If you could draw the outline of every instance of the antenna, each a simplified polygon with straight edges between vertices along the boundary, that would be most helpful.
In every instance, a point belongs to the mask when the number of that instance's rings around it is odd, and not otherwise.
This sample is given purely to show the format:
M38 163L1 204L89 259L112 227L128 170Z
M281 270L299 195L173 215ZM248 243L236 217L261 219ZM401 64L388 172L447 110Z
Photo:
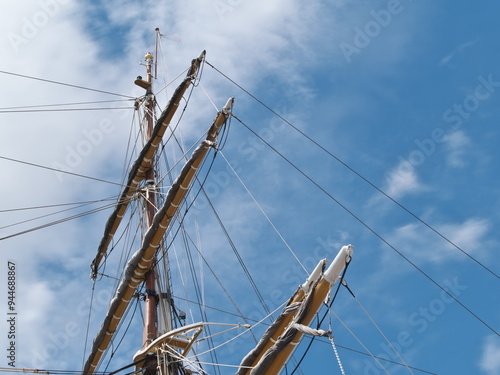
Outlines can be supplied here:
M158 49L159 39L161 36L160 31L158 27L155 30L156 35L155 38L155 50L154 61L155 71L154 78L157 79L157 73Z

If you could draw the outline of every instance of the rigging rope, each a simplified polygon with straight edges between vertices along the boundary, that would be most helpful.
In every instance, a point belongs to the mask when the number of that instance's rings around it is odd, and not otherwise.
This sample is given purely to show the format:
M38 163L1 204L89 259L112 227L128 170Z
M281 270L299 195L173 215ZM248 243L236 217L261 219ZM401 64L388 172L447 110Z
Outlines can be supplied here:
M204 86L203 86L200 81L199 85L212 105L215 109L216 111L220 111L219 110L214 102L206 90Z
M189 234L185 229L183 223L184 218L192 204L193 205L197 198L195 197L192 202L186 210L183 218L179 220L179 227L176 233L173 237L175 239L179 230L183 230L185 237L189 240L196 250L201 259L207 267L225 294L236 310L240 315L235 315L240 317L248 324L248 320L243 314L227 290L222 283L212 267L211 268L210 264L203 255L200 248ZM203 188L208 176L208 171L203 181L199 180L198 176L194 177L200 186L200 188L196 196L201 192L208 201L210 200L206 192ZM257 341L257 339L252 331L251 333L254 340ZM209 171L212 167L214 159L212 159L212 162L209 168ZM173 239L169 246L175 245Z
M142 313L141 309L138 309L139 303L139 299L137 297L133 312L130 318L126 328L123 334L115 348L114 345L116 336L112 338L110 344L104 351L104 353L100 359L95 369L97 370L100 366L104 363L106 355L111 351L111 353L107 363L103 372L107 374L107 369L110 365L113 358L124 339L130 327L134 317L138 310ZM120 331L129 313L132 308L132 304L129 304L126 309L123 315L122 319L119 323L116 329L116 333ZM95 374L95 372L92 373Z
M196 272L186 233L184 226L181 224L183 235L184 245L186 252L187 258L193 281L196 295L199 301L202 301L201 294L202 294L201 289L198 278L196 276ZM200 314L203 320L208 321L208 317L204 308L203 307L203 303L199 305ZM213 362L218 362L215 351L211 351L210 355L212 358ZM213 348L214 346L213 340L210 339L209 342L210 347ZM210 327L207 327L207 331L211 334ZM214 371L219 372L220 370L215 367Z
M377 232L346 206L337 199L308 175L294 164L275 148L266 141L240 119L233 114L232 116L258 138L307 179L338 205L348 213L361 224L384 243L418 271L432 283L456 302L477 320L498 336L500 335L497 331L482 319L468 307L449 292L422 269L413 262L381 235Z
M82 371L83 369L85 364L86 354L89 332L90 328L90 324L92 309L93 305L94 297L95 286L96 280L93 280L91 293L91 297L89 307L89 308L86 331L85 337L84 350L82 362Z
M66 171L55 168L45 166L29 162L19 160L2 156L0 156L0 159L2 159L10 161L28 165L36 167L50 170L66 174L73 175L79 177L85 178L101 182L103 182L123 187L121 184L93 177L83 175Z
M425 226L462 253L488 272L500 280L500 276L488 267L467 252L414 213L369 180L327 149L290 122L259 99L218 69L213 65L207 61L204 62L217 72L272 113L304 137L357 176L384 196L409 214L414 218Z
M305 272L307 276L309 273L298 257L284 238L265 212L262 207L257 201L253 195L245 184L240 177L223 153L219 151L221 155L228 165L233 173L247 192L261 212L285 245L298 263Z
M0 238L0 241L4 240L25 234L59 224L75 219L88 215L102 211L109 208L114 205L107 205L102 207L91 210L68 217L51 222L38 226L25 230L9 235ZM26 220L27 222L32 220Z
M14 73L0 70L0 73L10 75L36 80L49 83L61 85L80 89L85 90L108 94L111 95L134 99L134 98L130 96L106 91L90 88L77 85L60 82L46 79L39 78L31 76Z
M131 111L132 107L96 107L94 108L76 108L54 109L43 109L21 110L0 110L0 113L30 113L51 112L67 112L82 111L111 110L121 110L126 109Z
M179 74L173 79L168 83L164 85L161 89L156 92L155 95L156 97L159 94L168 87L180 77L184 75L189 69L190 68L187 68Z
M0 228L1 229L9 228L10 227L15 226L40 219L50 216L56 215L65 212L73 210L93 204L98 203L104 201L108 201L111 199L102 199L104 200L96 201L86 202L74 207L69 208L62 210L57 211L25 220L9 224ZM77 215L83 215L93 213L97 211L103 210L114 206L114 202L88 211L83 212Z
M207 201L212 210L215 216L217 221L228 241L233 252L236 256L245 274L265 311L268 315L270 311L259 289L258 288L241 256L228 232L215 208L210 200Z
M225 227L221 219L203 187L208 176L208 172L201 184L197 176L194 179L200 183L200 188L198 192L192 202L186 210L185 215L189 209L194 203L197 196L201 193L203 193L209 205L226 237L232 249L239 261L241 266L261 303L266 313L269 313L269 309L266 304L258 288L248 270L235 245ZM216 154L214 154L209 171L212 166L215 159Z
M9 212L20 211L36 209L51 208L65 206L83 205L97 203L107 201L115 200L115 197L108 197L110 198L106 198L97 200L79 202L67 203L57 204L38 206L25 207L19 208L0 210L0 213Z
M121 99L119 100L109 100L97 101L83 102L63 103L55 104L33 105L26 106L6 107L0 108L0 111L10 110L17 109L40 108L49 107L68 106L71 105L84 105L93 104L110 103L119 102L130 101L134 99Z
M340 318L329 306L328 309L339 321L346 329L366 351L388 375L390 375L390 374L387 370L380 362L362 342L349 328Z
M274 310L270 312L260 320L256 323L246 330L216 347L212 348L211 349L204 352L198 354L198 356L200 356L209 352L217 349L225 345L241 336L261 324L265 324L264 321L271 317L274 314L285 306L288 302L289 301L285 301L279 306Z
M389 340L368 312L363 306L357 297L355 297L353 293L349 290L351 294L364 312L388 344L393 351L412 375L414 375L412 371L400 354L394 347L390 340ZM346 286L347 288L347 284L343 284Z

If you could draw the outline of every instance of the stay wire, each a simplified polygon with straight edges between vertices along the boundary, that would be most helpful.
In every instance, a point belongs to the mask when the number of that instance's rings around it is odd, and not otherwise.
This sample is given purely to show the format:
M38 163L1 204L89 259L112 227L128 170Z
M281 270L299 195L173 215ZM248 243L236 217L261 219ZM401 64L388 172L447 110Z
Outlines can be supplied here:
M284 244L301 267L308 276L309 273L291 247L276 227L269 217L265 212L262 207L257 201L256 199L242 180L228 160L222 152L220 152L223 158L229 167L240 183L254 202L263 215L279 237Z
M182 236L188 260L189 268L190 269L196 295L198 300L202 302L202 292L199 280L198 279L197 274L188 240L186 236L186 232L182 224L183 230L183 236ZM199 303L199 311L201 316L204 321L208 321L208 316L204 308L204 304ZM213 362L217 362L217 356L216 352L212 350L210 353L211 358ZM211 349L215 347L214 343L213 338L208 339L208 344ZM214 366L214 371L220 374L220 369ZM211 334L210 327L206 327L210 336Z
M87 346L89 334L91 317L94 298L95 286L96 280L93 280L92 288L91 292L91 296L87 321L86 333L85 335L84 350L82 362L82 371L83 371L85 364Z
M83 175L58 169L37 164L16 159L0 156L0 159L2 159L27 165L50 170L57 172L76 176L97 181L115 185L120 186L124 186L121 184L117 183L97 178Z
M122 336L115 348L114 353L116 353L116 352L122 343L125 338L126 335L129 330L134 319L133 319L135 315L137 312L139 305L139 300L138 297L135 301L135 306L133 309L133 311L128 323Z
M258 321L254 319L238 314L207 305L204 305L206 308L226 314L232 316L244 319L247 324L251 321L257 323L267 326L270 325L262 321ZM370 354L348 347L340 345L336 343L335 345L339 348L358 354L366 356L370 356ZM173 298L177 300L182 300L196 305L200 305L200 303L196 301L192 300L176 295L172 295L172 299ZM411 366L409 367L416 371L417 371L431 375L439 375L436 373L432 372ZM403 364L398 362L381 357L375 356L377 359L394 364L398 365L403 366ZM318 338L318 342L328 344L328 342ZM191 243L194 240L190 239ZM205 264L207 264L206 261L205 259Z
M258 298L266 313L269 314L270 312L269 308L266 303L264 299L248 269L230 235L222 221L222 220L216 210L211 201L208 201L209 206L211 207L212 211L228 242L239 262L245 274Z
M320 185L316 182L308 175L294 164L275 148L266 141L240 119L233 114L232 115L233 117L270 148L314 185L361 224L384 243L418 271L437 287L449 296L481 323L498 336L500 336L500 334L464 304L449 292L413 262L366 223L352 211L333 196Z
M166 141L162 141L162 146L158 153L157 151L158 156L158 160L162 155L165 155L166 146L170 141L173 137L180 149L184 154L184 148L180 141L179 141L175 135L176 130L179 126L186 112L192 96L194 91L194 83L190 85L190 90L186 98L182 97L184 99L185 103L181 112L178 118L174 127L172 128L169 123L167 129L171 131L169 136ZM182 159L181 159L171 168L174 168ZM164 177L158 181L160 182L166 177ZM184 157L187 161L187 157L185 154Z
M217 309L213 307L208 306L204 304L203 306L229 314L244 319L245 323L250 324L250 319L245 316L227 290L222 283L220 279L215 272L215 271L204 256L199 248L195 243L191 236L187 233L183 227L183 229L186 233L185 234L196 250L204 263L225 294L228 299L234 307L238 314L229 313L229 312ZM257 339L252 331L251 333L253 338L257 344ZM204 195L207 200L209 199L205 191L203 191Z
M189 209L194 202L194 201L187 207L179 225L182 230L182 237L187 256L188 256L189 265L194 284L195 292L199 301L203 301L202 294L202 289L199 282L198 278L196 276L196 270L193 259L189 242L190 240L194 245L194 242L188 234L184 226L183 221ZM204 304L199 303L199 308L200 314L206 322L208 320L208 316L204 307ZM210 164L207 172L200 188L201 190L207 178L215 160L215 154ZM216 351L211 351L210 356L213 362L218 362L217 355ZM215 345L212 337L208 341L209 347L213 349ZM215 373L220 374L220 368L214 367ZM195 248L201 257L201 252L195 244ZM211 334L211 330L209 326L207 329L208 333ZM198 178L196 174L195 178L198 182ZM204 162L201 167L203 169Z
M369 350L362 342L349 328L340 318L333 310L329 308L329 310L339 321L346 329L366 351L388 375L390 375L390 374L384 366L382 366L382 365L378 359L378 357L374 356Z
M400 354L394 347L393 345L380 328L361 303L358 298L355 297L353 293L349 290L350 292L353 296L356 301L369 319L379 332L390 347L397 356L412 375L414 375L412 371L408 365L404 360Z
M29 79L36 80L44 82L49 83L66 86L80 89L85 90L96 92L122 97L128 98L130 99L134 99L134 98L130 96L106 91L90 88L77 85L60 82L31 76L0 70L0 73L15 76Z
M103 354L96 368L96 369L103 365L106 356L111 350L111 353L104 370L102 371L107 374L107 369L110 365L113 358L121 344L125 336L129 329L134 317L138 310L142 312L141 309L136 308L139 306L138 299L136 299L136 303L132 315L129 320L127 327L116 347L114 345L116 335L121 329L123 325L126 318L130 312L132 306L129 302L121 319L110 342L110 345L105 349Z
M4 107L0 108L0 111L20 109L39 108L53 107L57 107L61 106L62 107L72 105L83 105L94 104L111 103L120 102L131 101L134 99L120 99L118 100L108 100L100 101L80 102L64 103L54 104L32 105L22 106L8 107Z
M174 240L181 228L185 232L183 224L183 219L186 215L197 199L200 193L203 193L216 217L219 218L219 225L224 229L225 229L223 225L220 220L220 218L217 213L206 192L203 188L206 182L214 163L217 153L215 152L208 168L208 170L201 182L197 174L194 179L198 182L200 186L197 192L193 198L190 204L186 207L184 212L183 217L179 222L179 228L174 236ZM231 297L227 293L227 292L219 280L219 283L230 299L242 318L245 318L241 312L235 304ZM208 265L210 270L216 279L218 279L211 267L208 264L206 260L202 255L199 249L195 246L195 247L200 255L204 261L206 265ZM249 277L251 284L253 280L247 271L247 277ZM202 166L200 166L199 170L202 170L205 163L205 160ZM257 297L261 293L256 289ZM188 236L193 244L195 242ZM257 288L254 282L254 291L256 287ZM243 265L244 270L247 268ZM225 124L222 128L225 129ZM234 249L234 243L233 246ZM263 301L263 299L260 300ZM266 306L263 307L266 308Z
M119 369L105 374L106 375L112 375L117 374L117 373L129 368L133 366L135 366L147 360L146 356L145 358L141 359L123 367ZM135 373L136 372L132 372L131 374Z
M101 207L81 213L57 220L44 224L34 227L18 232L0 238L0 241L15 237L48 227L59 224L88 215L110 208L115 205L106 205L108 206Z
M59 207L64 206L72 206L90 204L106 201L115 200L115 197L110 197L112 198L108 198L97 200L89 201L77 202L69 203L65 203L49 205L36 206L17 208L10 209L0 210L0 213L10 212L21 211L38 209L51 208Z
M400 366L404 366L403 363L397 362L386 358L373 355L367 352L363 352L355 349L340 345L336 343L335 345L339 348L341 348L354 353L366 356L373 358L375 358L378 360L386 362ZM439 374L419 368L413 366L409 366L411 369L420 372L431 375L439 375ZM320 338L319 337L318 342L326 344L329 344L329 342L325 341Z
M87 202L74 207L68 208L43 215L35 217L25 220L17 222L4 226L0 227L0 230L3 229L15 226L44 218L50 216L56 215L65 212L78 209L87 206L91 205L95 203L99 203L101 201L96 201L94 202ZM103 206L86 211L77 215L89 213L93 213L96 210L106 209L107 208L114 207L114 203L110 203Z
M0 110L0 113L31 113L52 112L63 112L86 111L109 110L121 110L125 109L130 110L134 108L132 107L95 107L93 108L75 108L53 109L42 109L20 110Z
M216 71L260 104L307 139L341 164L384 196L402 209L440 237L465 255L481 267L500 280L500 276L488 267L478 260L452 241L429 224L398 201L385 192L380 188L342 160L297 127L263 102L229 77L223 73L207 61L206 63Z

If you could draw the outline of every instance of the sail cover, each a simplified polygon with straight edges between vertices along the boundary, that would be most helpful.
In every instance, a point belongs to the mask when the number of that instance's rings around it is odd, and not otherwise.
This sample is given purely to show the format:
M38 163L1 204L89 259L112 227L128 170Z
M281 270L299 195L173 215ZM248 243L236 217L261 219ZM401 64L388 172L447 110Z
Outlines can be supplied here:
M106 349L109 345L124 313L137 288L144 280L145 275L152 267L156 252L167 230L172 219L175 215L180 204L186 195L196 172L201 164L209 148L214 144L220 128L225 122L230 112L234 99L231 97L222 111L218 113L210 129L206 138L193 153L191 157L183 167L180 174L173 184L169 191L162 207L154 216L153 221L144 238L141 247L132 257L127 264L124 275L111 302L104 322L94 340L91 352L84 367L84 375L93 373Z
M160 143L165 132L179 105L181 99L189 86L195 78L201 62L206 54L204 50L199 57L193 60L190 68L187 73L186 77L183 81L177 88L168 104L155 124L152 135L142 150L139 156L132 166L128 176L127 182L115 207L106 224L103 236L99 245L97 253L91 265L91 278L95 279L97 275L97 271L111 241L119 226L129 204L139 184L143 179L146 173L151 167L153 160L154 154Z

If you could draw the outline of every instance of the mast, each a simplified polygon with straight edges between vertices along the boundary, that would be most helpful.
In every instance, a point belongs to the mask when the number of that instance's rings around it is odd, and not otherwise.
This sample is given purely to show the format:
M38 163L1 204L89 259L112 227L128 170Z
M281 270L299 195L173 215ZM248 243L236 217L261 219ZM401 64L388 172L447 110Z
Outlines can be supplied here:
M139 187L139 183L144 180L146 172L151 169L154 152L159 146L164 134L174 115L184 94L195 78L199 67L205 55L205 51L203 51L198 58L193 60L185 78L176 89L172 97L167 106L158 119L152 133L153 134L140 153L137 159L133 164L129 173L127 181L116 206L113 212L108 219L105 227L104 234L98 247L98 251L91 265L91 278L96 279L100 265L107 255L107 250L124 216L129 204L133 199ZM147 90L149 86L148 82L139 77L133 83Z
M156 355L151 352L151 342L156 342L157 330L156 306L159 294L154 290L155 282L154 268L156 264L156 254L170 225L189 189L195 176L210 148L216 147L216 141L219 131L229 117L234 99L230 98L225 106L217 115L204 140L194 151L169 189L161 208L155 210L155 175L153 165L154 154L166 130L185 91L196 77L196 73L205 55L204 50L201 55L193 61L185 79L176 90L171 100L155 124L150 137L130 171L128 181L114 211L108 220L103 238L99 246L98 253L92 264L92 274L95 278L100 261L106 257L106 250L134 193L140 190L146 193L145 205L148 227L140 248L132 256L125 267L124 273L109 307L101 327L95 338L83 370L84 374L93 374L106 350L111 344L123 316L130 302L136 295L137 288L145 281L148 297L146 315L149 315L144 334L144 343L139 366L144 374L156 374L158 367L162 366L162 374L174 375L178 373L178 360L168 358L162 359L162 363L157 363ZM152 121L152 109L154 105L154 97L151 93L152 82L138 77L134 83L146 90L145 105ZM148 53L146 61L152 69L152 56ZM139 189L140 181L145 181L145 189ZM167 317L167 324L172 325L171 318ZM144 133L148 134L147 127L148 119ZM166 328L172 330L172 326Z
M152 342L157 336L157 316L158 294L156 290L156 281L155 266L157 258L153 256L152 267L146 274L145 279L145 287L146 291L144 313L143 344L143 348ZM145 120L142 124L145 144L151 139L153 131L153 126L154 118L153 114L154 108L154 96L152 90L152 73L153 57L149 51L145 56L146 68L146 75ZM156 210L156 195L155 191L156 185L154 160L150 169L145 172L145 194L144 201L145 219L146 229L151 227ZM156 370L157 364L156 357L151 357L144 363L143 373L152 374L156 374ZM166 302L169 310L170 310L169 301ZM166 326L172 326L169 321ZM154 159L156 153L153 153L153 161Z

